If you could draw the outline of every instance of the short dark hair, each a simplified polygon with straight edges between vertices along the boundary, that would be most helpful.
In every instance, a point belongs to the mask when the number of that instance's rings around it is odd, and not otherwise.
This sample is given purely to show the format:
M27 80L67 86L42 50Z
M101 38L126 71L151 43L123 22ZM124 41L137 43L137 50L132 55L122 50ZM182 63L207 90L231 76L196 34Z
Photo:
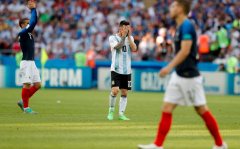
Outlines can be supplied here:
M22 29L21 24L24 24L26 20L30 20L27 18L23 18L19 20L19 25Z
M119 25L119 27L122 27L124 25L129 25L130 23L128 21L124 20L122 20Z
M189 13L191 9L191 5L189 1L187 0L175 0L183 9L184 13L187 15Z

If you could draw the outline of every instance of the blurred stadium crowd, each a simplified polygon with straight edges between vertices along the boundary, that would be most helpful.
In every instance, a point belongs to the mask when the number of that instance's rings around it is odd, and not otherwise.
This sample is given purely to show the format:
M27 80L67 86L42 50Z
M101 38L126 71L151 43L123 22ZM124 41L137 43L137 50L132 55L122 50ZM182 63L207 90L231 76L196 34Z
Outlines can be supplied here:
M172 42L176 27L174 22L169 15L169 8L173 0L157 0L151 7L147 8L142 0L37 0L37 8L39 19L37 26L35 28L33 35L35 39L36 58L40 58L40 54L41 48L45 48L50 58L73 59L76 52L86 52L93 49L96 53L95 58L99 60L107 60L111 59L111 53L108 41L109 36L118 32L118 23L122 20L130 20L132 28L132 34L138 47L138 51L131 54L134 61L148 60L155 61L170 61L174 55L174 50ZM236 56L240 58L240 0L192 0L192 10L189 14L189 18L196 25L197 33L199 37L199 49L201 56L200 61L212 61L217 58L226 58L232 56ZM0 0L0 53L7 55L20 51L17 35L21 30L18 23L19 18L30 18L30 11L27 7L27 0Z

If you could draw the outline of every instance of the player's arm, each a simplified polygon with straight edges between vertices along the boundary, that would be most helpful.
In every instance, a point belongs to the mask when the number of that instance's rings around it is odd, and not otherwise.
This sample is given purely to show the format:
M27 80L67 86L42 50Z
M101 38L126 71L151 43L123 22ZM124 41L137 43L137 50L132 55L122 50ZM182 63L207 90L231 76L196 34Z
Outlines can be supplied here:
M193 44L191 30L192 29L191 26L187 26L187 25L183 27L181 41L181 48L180 50L175 57L166 67L161 70L159 75L161 76L159 77L164 77L172 71L172 69L179 65L180 63L184 61L189 54L190 54L192 45Z
M117 45L115 46L114 47L115 50L121 50L122 46L123 47L125 40L126 36L122 36L121 39Z
M114 36L110 36L109 39L109 43L112 51L113 48L114 50L114 48L118 43Z
M20 32L22 33L25 33L32 32L36 25L38 20L37 15L36 7L36 3L31 1L29 1L29 6L28 7L31 11L31 17L29 25L24 29Z
M131 35L131 28L128 24L128 31L129 29L128 36L129 42L131 50L133 51L137 51L137 47L135 43L134 44L134 39Z
M131 35L130 37L129 35L129 42L131 50L135 52L136 50L137 52L137 47L135 43L134 44L134 40Z
M124 44L125 40L125 39L127 36L128 32L128 28L126 27L124 27L121 32L122 36L121 39L117 45L115 46L114 47L115 50L121 50Z
M192 40L183 40L181 43L181 49L177 54L176 56L170 64L169 62L169 67L172 69L179 65L182 61L183 62L190 53L192 45Z

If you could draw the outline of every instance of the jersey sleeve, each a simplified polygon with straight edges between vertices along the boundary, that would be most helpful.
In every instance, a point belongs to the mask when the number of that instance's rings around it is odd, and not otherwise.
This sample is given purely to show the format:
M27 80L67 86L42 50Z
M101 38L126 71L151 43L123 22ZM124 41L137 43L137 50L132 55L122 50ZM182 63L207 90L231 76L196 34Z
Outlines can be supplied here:
M29 33L27 32L32 32L37 23L37 13L35 8L31 9L31 17L30 22L27 26L27 27L22 30L19 34L19 35L23 35Z
M131 36L132 41L135 43L134 40L133 36Z
M191 23L189 22L185 22L187 23L184 23L182 27L182 31L181 40L193 40L192 31L193 33L193 27Z
M109 43L112 50L118 43L116 39L114 38L116 37L110 36L109 39Z

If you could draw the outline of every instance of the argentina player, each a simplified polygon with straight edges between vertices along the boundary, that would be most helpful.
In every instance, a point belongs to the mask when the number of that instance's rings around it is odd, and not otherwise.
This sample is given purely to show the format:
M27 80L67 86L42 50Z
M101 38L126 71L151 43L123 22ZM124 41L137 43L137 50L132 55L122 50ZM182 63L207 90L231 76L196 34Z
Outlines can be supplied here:
M166 137L170 129L172 121L172 113L177 105L184 106L194 106L198 114L202 117L205 122L208 129L212 135L215 141L214 149L227 149L227 144L223 140L220 134L217 122L214 117L211 113L206 104L206 100L202 83L202 78L199 71L197 67L198 55L197 42L197 38L196 31L193 24L187 19L187 15L190 10L190 4L188 0L175 0L170 11L172 17L177 23L177 28L174 39L176 54L175 58L165 68L161 69L159 73L160 77L164 77L170 73L174 67L175 69L172 75L164 97L164 103L162 109L162 116L157 135L155 142L149 145L137 145L141 149L163 149L163 144Z
M111 77L112 91L109 98L109 107L110 105L108 117L109 120L113 120L115 103L116 103L117 95L119 91L120 88L121 91L121 95L119 105L120 105L119 110L119 114L118 119L121 120L130 120L123 115L127 104L127 96L128 90L131 90L131 50L136 52L137 48L136 45L132 36L131 35L131 30L129 25L130 23L124 20L120 22L119 27L119 32L116 34L109 37L109 41L112 53L111 73Z
M17 103L24 112L25 113L35 114L38 112L32 111L29 107L29 99L40 87L41 89L41 82L38 70L35 64L34 59L34 53L35 55L34 46L34 39L31 33L32 33L33 30L37 23L37 21L36 2L34 0L30 0L29 2L28 0L28 7L31 11L31 19L24 18L19 20L19 25L22 29L22 30L18 35L19 40L21 49L23 53L23 57L21 62L20 65L20 69L22 76L23 87L22 92L22 99ZM34 86L30 87L33 82Z

